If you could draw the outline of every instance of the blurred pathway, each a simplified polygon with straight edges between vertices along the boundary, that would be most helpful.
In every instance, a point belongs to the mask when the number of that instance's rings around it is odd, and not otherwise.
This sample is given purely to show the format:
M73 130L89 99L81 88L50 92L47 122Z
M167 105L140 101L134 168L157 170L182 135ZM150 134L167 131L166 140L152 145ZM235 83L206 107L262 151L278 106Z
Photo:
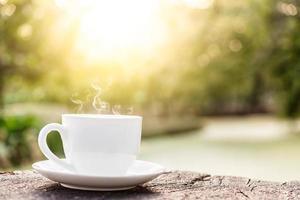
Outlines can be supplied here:
M217 175L226 175L243 176L260 179L275 181L300 180L300 135L295 133L296 129L299 129L299 121L292 123L269 116L253 116L251 117L205 119L204 128L198 131L184 134L150 139L142 141L141 153L139 158L160 163L170 168L195 171Z
M296 121L290 121L270 116L252 115L254 116L238 117L208 118L204 119L204 127L200 134L203 135L203 139L212 140L229 140L233 141L238 140L250 141L248 140L256 141L282 139L292 133L300 132L300 120Z

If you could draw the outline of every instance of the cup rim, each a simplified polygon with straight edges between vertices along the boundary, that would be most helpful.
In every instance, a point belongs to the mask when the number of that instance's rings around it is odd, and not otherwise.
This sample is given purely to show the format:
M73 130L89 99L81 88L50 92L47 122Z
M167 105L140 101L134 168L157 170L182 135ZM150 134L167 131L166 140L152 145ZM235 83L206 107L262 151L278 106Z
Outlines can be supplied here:
M97 119L142 119L142 116L134 115L123 115L107 114L79 114L65 113L67 114L62 114L62 117L73 118L80 118Z

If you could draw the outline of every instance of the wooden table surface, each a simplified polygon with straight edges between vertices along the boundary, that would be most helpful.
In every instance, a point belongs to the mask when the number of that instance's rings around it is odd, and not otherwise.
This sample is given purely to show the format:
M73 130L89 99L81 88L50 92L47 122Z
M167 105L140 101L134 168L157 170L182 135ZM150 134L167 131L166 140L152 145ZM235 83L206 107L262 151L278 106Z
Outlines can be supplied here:
M127 191L107 192L84 191L68 189L63 187L59 184L51 181L45 178L33 171L17 171L13 172L0 172L0 200L9 199L16 200L27 199L102 199L135 199L139 200L144 199L268 199L272 200L279 199L300 199L300 182L286 182L282 183L254 180L248 178L224 176L211 176L207 174L202 174L193 172L179 171L175 171L171 173L162 175L150 182Z

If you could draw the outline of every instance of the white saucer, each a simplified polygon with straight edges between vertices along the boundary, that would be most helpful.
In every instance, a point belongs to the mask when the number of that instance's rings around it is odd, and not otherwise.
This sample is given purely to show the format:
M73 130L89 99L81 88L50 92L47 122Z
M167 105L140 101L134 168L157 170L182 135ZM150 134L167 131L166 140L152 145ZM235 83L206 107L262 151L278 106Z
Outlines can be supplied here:
M33 164L32 167L42 175L51 180L57 182L59 182L62 186L74 189L85 190L103 191L126 190L149 181L164 173L167 173L166 169L160 165L150 162L146 161L136 160L124 176L116 176L112 177L102 176L97 176L77 174L73 172L69 171L58 166L51 161L47 160L43 160L45 161L40 161Z

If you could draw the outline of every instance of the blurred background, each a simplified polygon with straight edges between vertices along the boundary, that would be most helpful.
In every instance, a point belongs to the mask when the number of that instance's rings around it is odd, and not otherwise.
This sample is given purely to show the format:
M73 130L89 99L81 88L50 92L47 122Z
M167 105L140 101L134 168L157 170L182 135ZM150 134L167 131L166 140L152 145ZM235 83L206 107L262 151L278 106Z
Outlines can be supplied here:
M143 137L139 158L160 163L172 169L191 170L210 174L244 176L276 181L300 180L300 36L300 1L293 0L142 0L0 0L0 170L30 169L32 162L44 159L37 145L37 135L42 126L50 122L60 122L61 113L98 113L135 114L143 116ZM48 141L53 151L63 156L60 137L56 132L49 136Z

